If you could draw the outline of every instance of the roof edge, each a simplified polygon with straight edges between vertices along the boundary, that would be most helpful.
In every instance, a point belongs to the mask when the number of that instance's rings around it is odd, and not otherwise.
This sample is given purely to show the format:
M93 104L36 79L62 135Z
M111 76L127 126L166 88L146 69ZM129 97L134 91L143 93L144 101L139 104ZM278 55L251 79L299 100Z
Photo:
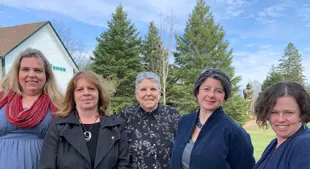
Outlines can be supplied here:
M11 49L2 56L2 58L4 58L11 52L32 36L40 30L45 26L48 24L49 25L50 25L53 31L56 35L58 39L62 45L69 56L71 60L74 64L78 70L80 70L78 66L72 57L70 53L66 47L58 34L55 29L52 25L50 21L47 21L36 30L27 37L21 41Z
M72 57L66 46L64 44L60 37L53 26L50 21L46 22L49 24L56 35L58 39L61 43L67 53L74 64L78 70L80 70L78 66Z
M33 35L41 29L47 24L50 22L48 21L46 22L42 25L36 30L24 39L21 41L16 45L8 51L2 56L4 58L11 52L19 46L24 42L27 40Z

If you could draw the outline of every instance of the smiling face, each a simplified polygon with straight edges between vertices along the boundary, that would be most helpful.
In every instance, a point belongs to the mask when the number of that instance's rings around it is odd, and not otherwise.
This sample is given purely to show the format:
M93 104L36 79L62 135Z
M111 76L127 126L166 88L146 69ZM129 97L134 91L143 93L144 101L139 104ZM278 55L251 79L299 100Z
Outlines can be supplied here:
M272 111L269 117L269 121L272 128L275 132L278 140L280 141L284 141L294 134L302 125L302 124L300 116L301 114L300 109L296 101L293 97L289 96L284 96L278 98L275 105L272 110Z
M46 82L46 74L44 65L44 61L41 58L32 56L34 57L25 57L21 59L20 65L19 74L18 72L19 83L23 91L23 94L31 96L41 94L41 93Z
M150 112L157 108L157 106L159 102L160 96L160 89L159 89L157 84L154 80L150 79L143 79L138 85L138 87L136 93L136 98L140 104L140 105L145 111Z
M98 110L99 92L95 85L93 84L88 80L84 78L79 78L76 83L76 86L74 92L74 99L76 104L76 108L79 112L89 110Z
M218 80L213 78L207 78L201 85L199 88L199 91L196 97L197 97L199 105L200 105L200 110L206 112L211 113L221 106L223 105L225 94L224 89L222 85L221 81Z

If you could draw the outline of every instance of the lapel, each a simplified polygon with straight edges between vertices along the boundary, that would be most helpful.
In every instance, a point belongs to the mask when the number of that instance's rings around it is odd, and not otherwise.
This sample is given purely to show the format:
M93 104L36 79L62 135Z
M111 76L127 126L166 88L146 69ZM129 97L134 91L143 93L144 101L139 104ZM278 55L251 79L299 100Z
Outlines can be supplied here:
M185 134L186 132L185 139L187 139L183 141L186 141L182 144L186 144L184 146L185 148L185 146L189 140L190 138L191 140L192 133L196 124L196 121L198 114L197 112L193 113L192 117L191 115L188 121L189 124L187 128L186 126Z
M225 115L224 111L223 111L222 107L219 107L213 112L212 113L203 126L196 140L197 144L194 145L194 147L202 140L201 138L205 136L209 133L209 131L213 129L215 125L217 125ZM193 121L195 122L194 126L195 124L196 126L196 121L199 115L200 110L200 108L196 114L195 119Z
M109 151L120 138L121 137L117 125L121 124L121 121L111 116L100 117L101 128L100 126L97 144L95 161L94 166L94 168L96 168L104 157L108 154Z
M178 128L179 131L177 131L178 133L176 137L176 139L180 141L179 143L174 145L174 149L176 149L176 157L175 156L177 163L174 165L177 165L176 168L181 168L181 164L183 151L184 150L187 143L191 137L192 133L196 123L197 114L199 113L196 112L192 113L187 115L186 114L187 118L184 118L184 123L181 124ZM174 144L176 141L175 139ZM181 127L182 125L182 129Z
M277 142L276 139L273 139L268 146L267 146L258 162L256 164L253 169L255 169L260 166L263 161L265 161L265 160L273 150L276 145Z
M277 148L278 150L275 161L271 166L273 167L271 168L283 168L285 163L286 163L287 165L290 160L287 155L292 153L292 149L291 148L294 143L293 141L295 140L294 138L301 134L308 128L306 124L305 126L304 123L299 129L298 131L297 131L290 137ZM276 141L274 146L276 146L277 142Z
M81 126L78 121L78 119L74 113L72 113L72 114L65 118L64 118L57 123L61 124L59 123L64 123L65 125L63 129L60 134L60 137L64 137L70 145L88 161L89 165L91 164L90 156L89 153L87 145L85 139L83 135L83 131Z
M297 136L308 128L306 125L303 125L302 127L289 138L278 147L276 151L278 150L278 152L273 152L276 153L277 153L276 158L274 158L272 164L271 163L271 168L275 168L282 167L279 165L283 165L283 161L287 161L285 154L290 154L290 150L292 150L288 147L291 146L291 143L294 139ZM277 144L277 140L276 138L271 141L271 142L266 148L264 152L259 160L253 169L255 169L260 166L262 162L263 162L267 159L269 155L274 149Z

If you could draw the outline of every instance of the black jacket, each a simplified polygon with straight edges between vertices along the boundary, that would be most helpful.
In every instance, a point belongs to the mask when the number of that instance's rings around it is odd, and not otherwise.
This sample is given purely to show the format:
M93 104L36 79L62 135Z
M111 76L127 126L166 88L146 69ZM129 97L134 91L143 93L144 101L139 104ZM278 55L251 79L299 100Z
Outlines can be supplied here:
M80 124L76 115L74 113L64 118L56 118L51 122L43 143L41 154L39 169L91 169L91 162L89 152L83 134L82 126ZM101 122L101 126L99 130L98 137L96 154L94 166L94 169L125 169L130 168L129 161L128 140L125 132L124 131L124 123L120 118L113 116L100 117Z

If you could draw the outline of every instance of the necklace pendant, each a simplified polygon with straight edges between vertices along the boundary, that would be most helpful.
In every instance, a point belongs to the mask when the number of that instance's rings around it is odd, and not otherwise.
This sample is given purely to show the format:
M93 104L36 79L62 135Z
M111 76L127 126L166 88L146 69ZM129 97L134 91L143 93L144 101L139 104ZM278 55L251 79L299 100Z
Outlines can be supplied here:
M201 129L203 128L203 125L200 121L198 117L196 124L200 130Z
M90 131L86 131L82 134L84 134L85 141L87 142L91 140L92 135Z

